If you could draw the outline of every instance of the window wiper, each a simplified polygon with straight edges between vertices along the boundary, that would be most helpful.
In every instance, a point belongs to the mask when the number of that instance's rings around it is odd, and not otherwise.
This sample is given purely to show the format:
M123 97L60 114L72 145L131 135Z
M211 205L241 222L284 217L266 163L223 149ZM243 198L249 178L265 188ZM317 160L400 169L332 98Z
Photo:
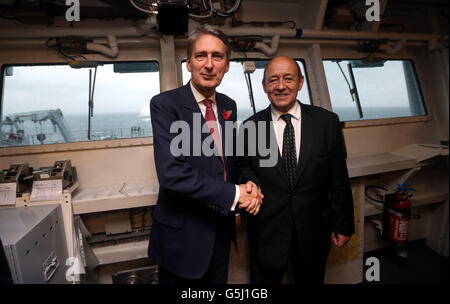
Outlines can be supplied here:
M243 63L244 75L247 84L251 106L255 115L256 111L256 107L255 106L253 93L251 80L251 76L250 74L254 72L256 68L255 65L255 63L251 61L247 61Z
M88 110L88 140L92 139L91 138L91 117L93 117L94 99L94 95L96 76L97 68L99 65L103 65L104 64L96 61L87 61L89 60L82 61L78 61L74 60L69 62L69 66L72 68L77 69L89 68L89 83ZM94 68L94 76L92 80L92 77L92 68Z
M254 115L256 112L255 106L253 93L252 88L251 77L249 73L244 73L245 78L247 83L249 94L250 102L253 110Z
M91 117L93 117L94 99L95 82L96 78L97 66L95 66L93 81L92 80L92 71L93 70L89 69L89 90L88 109L88 140L91 140Z
M352 67L350 62L348 65L347 65L350 77L351 85L349 82L339 63L339 61L336 61L337 64L349 88L350 93L352 97L352 99L356 104L360 119L361 118L363 118L363 114L361 106L358 92L354 76Z

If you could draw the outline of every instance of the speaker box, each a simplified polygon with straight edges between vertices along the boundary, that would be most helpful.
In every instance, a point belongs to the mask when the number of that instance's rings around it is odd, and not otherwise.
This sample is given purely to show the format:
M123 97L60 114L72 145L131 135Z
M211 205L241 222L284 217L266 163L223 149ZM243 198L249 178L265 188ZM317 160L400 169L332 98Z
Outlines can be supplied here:
M158 20L159 30L162 34L169 35L183 35L187 32L188 28L188 9L184 3L184 2L179 3L175 3L161 2L158 9Z

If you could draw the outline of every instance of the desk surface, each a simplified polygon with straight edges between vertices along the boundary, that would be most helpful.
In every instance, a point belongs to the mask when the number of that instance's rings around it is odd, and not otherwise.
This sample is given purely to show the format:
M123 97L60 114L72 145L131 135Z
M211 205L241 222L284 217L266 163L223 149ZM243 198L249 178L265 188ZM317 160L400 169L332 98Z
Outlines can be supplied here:
M358 177L381 173L409 169L420 166L420 162L427 160L440 155L448 155L448 147L438 145L424 144L413 144L395 150L390 152L357 157L351 157L346 160L350 178Z
M159 187L159 183L154 180L147 180L145 181L135 181L97 187L84 187L77 190L72 197L72 201L74 214L80 214L96 212L148 206L156 204Z

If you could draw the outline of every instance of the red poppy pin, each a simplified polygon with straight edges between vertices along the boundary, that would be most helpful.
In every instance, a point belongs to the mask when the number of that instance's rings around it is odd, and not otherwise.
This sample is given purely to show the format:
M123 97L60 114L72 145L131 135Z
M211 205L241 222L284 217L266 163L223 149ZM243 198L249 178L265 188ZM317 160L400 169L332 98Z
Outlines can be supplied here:
M222 114L223 118L226 120L228 120L230 118L232 111L233 110L224 110Z

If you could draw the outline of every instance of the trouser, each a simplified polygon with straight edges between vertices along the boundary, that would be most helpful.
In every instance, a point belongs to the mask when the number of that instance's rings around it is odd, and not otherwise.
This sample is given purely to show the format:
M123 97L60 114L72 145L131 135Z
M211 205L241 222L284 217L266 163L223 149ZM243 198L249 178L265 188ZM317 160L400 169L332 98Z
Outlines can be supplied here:
M226 284L228 276L229 256L231 240L230 239L230 231L225 219L217 222L216 236L214 246L213 253L208 268L205 273L199 278L194 279L190 278L181 277L166 269L160 266L159 267L159 271L158 280L160 284Z
M283 267L279 269L273 269L261 263L257 260L253 258L250 262L251 273L250 274L250 282L253 284L280 284L282 281L286 273L289 281L296 284L318 284L320 285L324 283L326 260L326 254L319 258L317 256L314 262L310 261L302 261L301 248L298 243L295 228L293 228L289 251L288 259Z

